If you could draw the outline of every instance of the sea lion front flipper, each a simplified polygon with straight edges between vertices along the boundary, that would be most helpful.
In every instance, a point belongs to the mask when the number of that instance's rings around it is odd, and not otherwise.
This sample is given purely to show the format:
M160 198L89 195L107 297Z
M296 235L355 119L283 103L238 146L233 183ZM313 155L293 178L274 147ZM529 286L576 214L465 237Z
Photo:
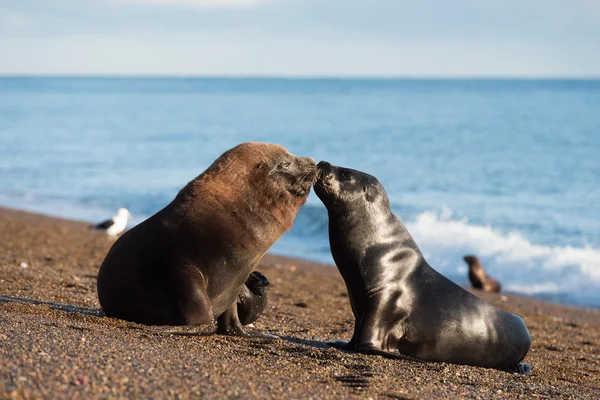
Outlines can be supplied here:
M349 351L356 351L355 346L355 339L357 335L359 325L359 321L357 319L355 322L353 335L351 340L350 341L338 340L334 340L326 341L325 343L330 346L336 348Z
M246 331L243 327L238 317L237 310L237 302L234 302L230 307L217 318L217 328L216 333L219 334L232 336L251 337L256 337L274 339L278 339L278 337L274 335L264 334L257 332Z
M357 322L354 335L351 341L354 345L355 349L361 353L376 354L391 356L398 356L398 344L404 335L400 323L405 316L397 307L397 302L394 298L398 298L402 293L388 293L385 295L380 291L371 296L368 300L359 323Z
M351 345L349 341L337 340L334 340L330 341L326 341L325 343L329 346L345 350L353 350L353 346Z
M533 368L530 364L526 364L526 363L521 362L511 368L506 369L507 372L510 372L520 374L528 376Z
M268 280L264 275L257 271L253 271L250 275L238 294L238 300L237 309L238 317L242 325L247 325L256 321L263 312L267 303L267 292L266 288L269 284Z
M391 352L374 349L356 349L352 343L348 341L338 340L333 340L331 341L326 341L325 343L330 346L336 348L347 351L357 352L357 351L363 354L378 355L388 358L397 359L409 360L413 360L412 358L408 357L397 352Z
M264 295L265 291L264 288L270 285L268 278L258 271L254 271L250 273L250 274L246 282L245 281L245 286L249 288L255 295Z

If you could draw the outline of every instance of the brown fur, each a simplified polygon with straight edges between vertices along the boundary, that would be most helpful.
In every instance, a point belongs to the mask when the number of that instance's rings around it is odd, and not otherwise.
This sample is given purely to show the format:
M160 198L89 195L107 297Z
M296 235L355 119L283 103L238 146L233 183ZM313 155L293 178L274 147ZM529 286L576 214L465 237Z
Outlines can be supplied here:
M481 262L478 257L470 255L464 256L464 260L469 266L469 279L473 287L473 288L480 289L484 290L486 292L490 292L499 293L501 290L501 286L499 282L493 278L487 275Z
M175 211L178 215L184 215L188 219L200 210L204 214L209 214L214 218L219 218L224 225L235 226L237 234L245 235L245 240L258 241L272 241L275 235L275 240L292 227L295 216L300 208L306 201L306 197L294 196L282 186L272 185L267 178L269 161L288 152L284 147L273 144L249 142L239 145L227 151L221 156L202 174L190 182L180 191L175 200L177 204ZM264 218L273 222L269 231L255 229L254 225L249 221L239 217L235 210L250 210ZM232 213L223 213L222 210L232 210Z
M241 144L224 153L202 174L187 184L165 208L124 234L112 247L101 267L98 279L98 293L101 305L107 315L142 323L171 325L207 323L216 318L219 324L218 332L245 335L235 312L235 300L254 267L274 242L291 227L298 210L304 203L316 175L316 167L312 159L293 156L279 145L252 142Z

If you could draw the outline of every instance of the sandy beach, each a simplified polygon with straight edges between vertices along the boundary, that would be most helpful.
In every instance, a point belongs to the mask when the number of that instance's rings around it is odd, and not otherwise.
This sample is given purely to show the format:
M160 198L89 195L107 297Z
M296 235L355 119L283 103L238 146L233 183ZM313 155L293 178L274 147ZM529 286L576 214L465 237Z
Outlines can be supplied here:
M429 398L598 398L600 394L600 311L556 305L523 297L475 293L492 304L523 317L532 335L532 347L525 361L533 366L531 376L524 376L488 369L437 363L426 363L350 353L328 347L324 342L331 339L350 339L354 322L344 284L336 268L273 255L266 255L258 268L271 280L268 309L255 324L254 330L281 336L280 340L246 339L221 336L183 337L153 332L140 325L103 317L96 295L96 273L113 240L99 232L89 231L86 224L0 208L0 398L210 398L296 398L300 399L357 398L406 399Z

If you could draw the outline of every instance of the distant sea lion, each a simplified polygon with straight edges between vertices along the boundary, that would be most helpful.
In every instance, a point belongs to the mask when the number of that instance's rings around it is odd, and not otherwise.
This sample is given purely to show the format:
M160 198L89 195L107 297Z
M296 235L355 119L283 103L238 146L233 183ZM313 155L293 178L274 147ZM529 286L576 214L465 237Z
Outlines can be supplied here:
M315 192L325 205L329 215L329 236L332 255L346 284L355 321L354 333L350 342L333 342L332 345L360 352L394 355L401 354L419 359L494 368L528 373L530 367L521 363L530 348L531 338L527 328L520 317L495 308L447 279L428 265L413 238L392 212L387 194L376 178L360 171L333 166L325 162L319 162L319 180L314 184Z
M98 277L98 299L107 316L149 325L198 325L211 323L217 318L217 333L244 336L251 335L243 329L238 316L238 298L245 322L255 319L264 307L260 299L252 298L251 289L261 287L254 279L261 281L264 277L250 274L256 264L275 241L290 228L299 209L305 202L317 172L314 160L295 156L279 145L260 143L243 143L224 153L203 173L185 186L171 203L151 217L123 234L111 248L101 266Z
M472 255L464 256L464 260L469 266L469 279L473 287L477 289L482 289L486 292L490 292L499 293L501 290L501 286L499 282L493 278L487 275L485 271L481 262L478 257Z

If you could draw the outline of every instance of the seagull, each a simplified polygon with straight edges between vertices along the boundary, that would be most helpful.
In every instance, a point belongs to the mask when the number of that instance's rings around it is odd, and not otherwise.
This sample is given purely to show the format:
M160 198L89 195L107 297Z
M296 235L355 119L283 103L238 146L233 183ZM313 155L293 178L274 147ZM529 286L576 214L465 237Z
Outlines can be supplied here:
M119 208L117 214L110 219L95 225L90 226L90 229L103 231L110 236L116 236L123 232L126 228L129 216L131 216L129 212L126 208Z

